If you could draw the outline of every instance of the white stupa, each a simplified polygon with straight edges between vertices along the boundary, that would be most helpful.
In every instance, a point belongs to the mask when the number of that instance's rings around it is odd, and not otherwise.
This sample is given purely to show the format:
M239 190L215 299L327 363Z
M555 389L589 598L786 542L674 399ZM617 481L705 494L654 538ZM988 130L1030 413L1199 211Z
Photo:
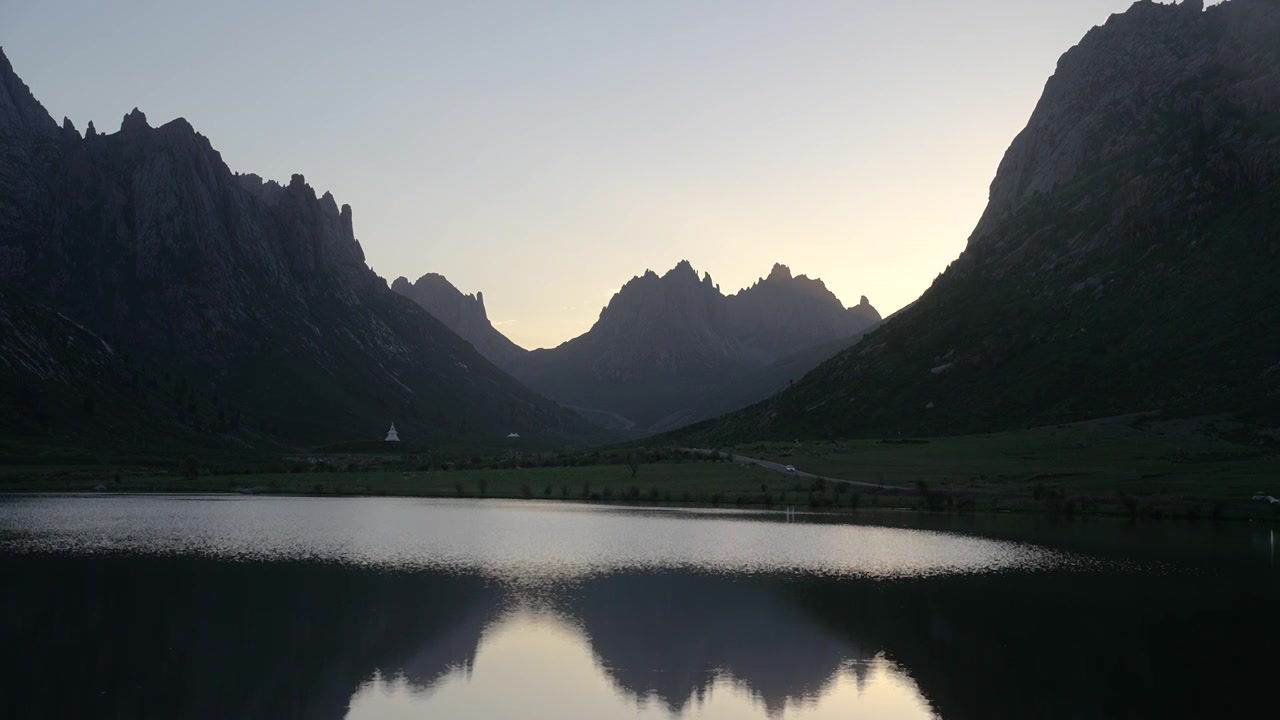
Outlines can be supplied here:
M399 437L393 422L385 439L386 442L399 442Z

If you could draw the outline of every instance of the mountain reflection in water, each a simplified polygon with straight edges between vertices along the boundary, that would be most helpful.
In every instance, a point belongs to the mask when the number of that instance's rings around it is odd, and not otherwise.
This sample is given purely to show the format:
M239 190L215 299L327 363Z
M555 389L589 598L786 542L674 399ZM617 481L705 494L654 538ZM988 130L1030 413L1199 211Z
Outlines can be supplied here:
M1198 536L1189 564L1100 562L1081 566L884 578L773 571L746 573L677 568L615 569L533 583L460 568L358 566L329 561L239 559L190 555L0 551L0 717L107 718L716 718L783 717L968 718L1213 716L1225 707L1265 699L1276 663L1276 570L1267 547L1250 529L1202 530L1164 536L1160 552L1176 552L1181 541ZM1107 544L1096 527L1070 549ZM1150 535L1123 529L1117 536L1137 541Z

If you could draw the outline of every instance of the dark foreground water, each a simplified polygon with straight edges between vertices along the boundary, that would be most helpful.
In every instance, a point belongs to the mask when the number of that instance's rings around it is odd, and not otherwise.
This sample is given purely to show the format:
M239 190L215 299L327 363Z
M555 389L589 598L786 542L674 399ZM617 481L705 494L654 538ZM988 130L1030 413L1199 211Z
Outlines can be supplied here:
M923 718L1077 718L1273 716L1280 662L1275 531L1266 526L1158 525L1023 518L948 519L882 516L877 526L726 512L632 511L561 504L350 499L53 496L0 499L0 718Z

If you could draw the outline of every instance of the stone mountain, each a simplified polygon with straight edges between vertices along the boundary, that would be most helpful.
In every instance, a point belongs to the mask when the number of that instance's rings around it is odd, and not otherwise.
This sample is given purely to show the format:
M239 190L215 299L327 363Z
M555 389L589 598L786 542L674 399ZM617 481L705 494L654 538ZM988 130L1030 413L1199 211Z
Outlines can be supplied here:
M778 396L726 419L688 430L683 441L973 432L1069 421L1150 410L1184 413L1230 412L1272 423L1280 419L1280 191L1280 1L1230 0L1205 9L1200 1L1171 6L1142 1L1093 30L1062 58L1026 128L1012 143L991 186L990 202L963 253L916 303Z
M319 197L299 174L286 185L233 175L207 140L181 118L154 129L137 109L125 116L118 133L101 134L91 125L83 138L68 120L60 129L0 54L0 284L4 284L0 347L0 407L16 415L31 397L72 398L49 405L81 407L82 414L44 413L40 422L16 422L31 437L120 444L119 423L145 403L166 431L198 444L317 443L380 437L393 420L404 437L427 443L488 441L512 433L556 443L599 437L598 430L504 374L430 314L395 293L368 267L354 234L353 213L327 193ZM102 357L69 357L57 340L63 320L79 329L67 343ZM26 308L43 308L34 327ZM126 388L111 384L129 377Z

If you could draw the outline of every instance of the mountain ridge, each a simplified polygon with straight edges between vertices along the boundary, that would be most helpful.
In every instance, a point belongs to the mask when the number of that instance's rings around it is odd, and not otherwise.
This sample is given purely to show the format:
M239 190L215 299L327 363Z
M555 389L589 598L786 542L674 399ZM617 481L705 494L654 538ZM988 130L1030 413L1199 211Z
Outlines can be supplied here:
M733 410L781 388L824 358L812 354L813 348L842 347L881 318L864 295L856 306L846 308L821 280L792 275L787 265L775 264L768 275L733 294L724 295L709 273L700 274L684 259L661 275L650 269L631 278L613 295L590 330L557 346L527 351L514 344L492 326L484 311L482 294L465 295L441 276L430 272L414 283L399 277L391 288L415 301L473 344L486 357L530 385L610 428L655 430ZM729 383L747 382L740 402ZM789 362L773 366L785 357Z
M99 134L91 123L82 138L68 120L60 130L0 53L0 279L17 285L94 332L118 351L163 374L152 381L184 388L168 422L194 436L207 431L217 413L234 413L246 419L239 433L307 445L380 436L394 420L404 436L441 444L500 438L515 431L537 443L603 438L597 429L501 372L430 314L394 292L366 265L348 204L339 206L331 194L318 195L298 173L286 186L232 173L209 141L181 117L154 129L137 108L123 117L118 133Z

